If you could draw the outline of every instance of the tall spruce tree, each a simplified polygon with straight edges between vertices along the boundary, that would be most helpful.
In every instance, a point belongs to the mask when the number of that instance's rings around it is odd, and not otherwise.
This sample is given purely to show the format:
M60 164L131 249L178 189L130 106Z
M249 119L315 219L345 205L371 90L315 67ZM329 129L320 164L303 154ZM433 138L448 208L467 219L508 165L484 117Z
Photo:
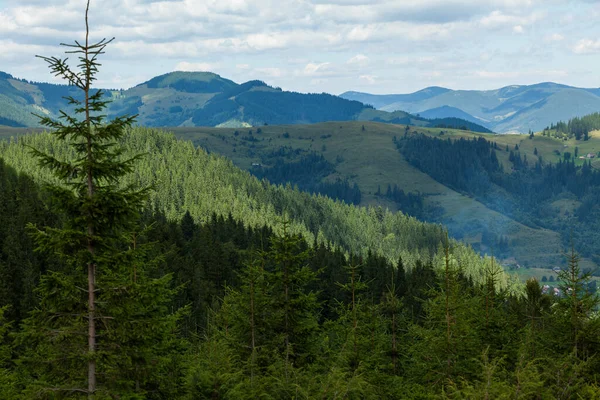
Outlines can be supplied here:
M562 295L557 303L555 315L555 322L561 333L562 345L570 346L575 358L586 360L598 350L598 332L600 328L600 320L594 312L600 303L599 297L590 291L588 286L591 279L591 272L583 272L579 265L579 256L572 247L569 255L567 268L560 271L558 275L559 285Z
M41 124L50 129L51 134L70 146L74 158L63 159L32 149L41 167L50 169L57 182L46 185L54 207L64 215L64 226L60 228L45 227L41 229L30 226L39 251L59 256L62 267L43 276L37 290L40 300L39 305L24 322L17 342L24 350L19 360L24 398L56 398L87 397L91 399L172 397L178 390L178 367L171 356L180 344L175 331L180 313L171 313L168 306L175 291L169 288L170 276L152 277L157 261L147 256L152 244L140 245L135 233L138 229L139 213L146 200L147 188L137 189L120 185L121 178L132 172L138 156L124 159L119 143L125 131L134 121L133 116L122 116L108 122L102 113L108 103L104 91L91 89L100 65L98 59L112 39L90 43L88 18L89 4L88 0L85 15L85 42L66 45L70 54L75 54L79 61L76 69L70 66L67 58L44 57L52 72L80 90L81 96L66 98L74 108L73 116L62 111L59 120L41 116Z

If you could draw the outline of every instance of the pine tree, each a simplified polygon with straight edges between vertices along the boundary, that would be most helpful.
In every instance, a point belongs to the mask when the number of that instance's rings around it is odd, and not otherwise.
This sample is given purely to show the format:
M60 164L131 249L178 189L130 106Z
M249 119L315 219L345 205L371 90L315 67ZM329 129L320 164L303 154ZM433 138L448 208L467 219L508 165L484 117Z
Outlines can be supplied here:
M293 364L302 365L313 352L311 339L318 329L317 313L318 305L316 293L309 290L309 286L315 281L316 275L307 264L309 250L303 249L301 236L289 234L289 222L286 218L282 223L282 234L271 236L271 249L268 256L273 272L270 276L273 293L273 302L279 320L274 327L274 331L281 338L278 346L280 354L285 359L286 377L288 368Z
M0 310L0 398L5 399L16 398L16 376L13 369L10 364L12 347L7 337L11 326L6 320L5 315L8 307L1 307Z
M478 333L478 315L484 315L485 311L478 296L474 296L469 290L473 286L465 278L461 266L451 256L449 245L445 245L444 268L439 277L440 284L438 290L431 290L432 297L426 302L424 308L426 315L423 326L417 325L410 326L410 334L415 336L415 343L409 348L410 362L409 374L419 382L432 384L436 386L446 388L455 385L463 379L472 379L479 373L472 355L482 353L481 339Z
M565 343L570 344L574 356L583 360L587 360L593 352L593 345L598 349L598 331L600 327L599 320L593 313L600 301L597 295L592 293L587 289L591 278L591 272L582 272L579 266L579 256L572 247L568 259L568 267L558 273L559 286L562 296L558 302L558 310L555 315L555 319L563 328L562 333L567 336Z
M527 322L525 339L524 343L526 352L525 357L528 360L533 360L540 355L540 339L543 335L543 331L544 327L543 320L551 304L550 299L547 295L544 295L538 281L532 277L526 282L525 289L526 296L524 300L525 311L525 315Z
M118 143L134 120L131 116L119 117L107 122L102 112L107 104L104 91L91 89L100 65L98 59L112 39L89 44L88 3L85 13L86 36L83 44L66 45L79 59L78 69L72 69L64 58L43 57L54 74L66 80L81 91L81 98L69 97L68 102L75 107L75 116L62 112L59 121L41 116L41 124L51 129L51 134L70 145L74 160L60 159L32 148L32 152L39 160L40 167L50 169L59 183L46 185L55 209L62 211L65 222L62 228L46 227L40 230L31 225L31 231L40 252L57 255L61 259L62 267L43 276L37 289L41 303L24 322L17 343L25 349L20 359L20 372L24 378L24 395L29 398L57 396L63 398L87 396L96 399L111 397L141 398L150 392L171 396L178 391L179 368L172 358L182 344L177 338L177 323L181 313L172 313L168 306L175 291L170 288L170 275L155 278L151 275L160 261L148 257L152 244L140 244L137 237L139 213L146 200L148 188L120 187L120 180L132 171L138 156L124 159Z

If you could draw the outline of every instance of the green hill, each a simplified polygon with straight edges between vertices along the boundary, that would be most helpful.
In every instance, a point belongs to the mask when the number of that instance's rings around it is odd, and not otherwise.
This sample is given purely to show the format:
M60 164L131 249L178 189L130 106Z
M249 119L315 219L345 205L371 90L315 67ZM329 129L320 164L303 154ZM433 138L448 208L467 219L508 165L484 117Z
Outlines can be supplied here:
M562 250L566 247L559 232L552 229L533 227L527 222L493 209L468 194L452 189L411 165L397 152L393 143L394 137L401 138L406 133L420 132L433 137L456 139L479 137L494 141L503 151L497 151L498 158L507 172L512 168L507 147L512 150L517 146L522 157L526 156L532 167L541 157L545 163L563 160L566 152L573 155L577 146L579 154L597 154L600 150L600 134L592 132L588 141L570 139L565 141L539 134L530 139L527 135L492 135L449 129L420 128L370 122L330 122L306 125L263 126L259 128L213 128L187 127L171 129L177 137L190 140L210 152L225 155L237 166L254 174L281 182L290 181L301 189L320 193L352 203L392 210L404 210L412 215L445 224L455 236L471 244L478 250L490 254L495 246L495 255L499 252L495 242L499 237L508 240L510 252L505 255L504 262L545 269L563 264ZM547 208L568 219L580 203L566 198ZM416 203L403 203L385 195L388 185L402 190L407 196L411 194ZM24 129L0 129L0 136L8 137L24 133ZM584 257L583 266L594 267L596 262ZM424 149L422 158L426 160L430 156ZM575 163L582 165L584 161L578 158ZM357 198L356 186L360 192ZM309 164L311 158L316 162Z
M150 197L151 206L160 209L170 220L179 220L187 210L198 221L208 221L213 214L232 217L247 226L259 228L266 225L278 230L283 216L287 215L292 221L291 230L302 235L310 243L323 243L366 255L370 249L394 262L401 256L407 266L412 266L417 259L430 260L437 254L444 239L443 228L439 225L420 222L414 218L377 207L355 207L326 197L307 194L286 186L275 186L252 177L249 173L241 170L223 156L210 154L187 141L178 140L172 135L154 129L136 128L127 137L124 144L128 155L144 152L146 156L138 165L135 172L123 184L153 184L156 189ZM24 144L50 152L59 158L73 157L63 144L58 144L49 134L24 135L17 140L0 140L0 158L20 172L26 173L39 182L50 178L46 172L42 172ZM482 265L490 260L483 260L469 248L456 244L453 256L460 259L467 272L478 281L483 273ZM502 285L509 285L509 277L503 277Z
M492 236L506 236L510 241L511 257L506 258L506 262L516 262L522 265L545 268L561 265L563 245L559 233L548 229L533 228L488 207L474 198L445 186L411 165L397 151L393 143L394 137L401 138L407 131L406 126L368 122L330 122L310 125L264 126L259 129L209 128L176 128L172 131L179 137L187 139L212 152L225 155L239 167L255 173L257 169L279 168L278 163L287 162L290 168L299 168L301 158L314 152L324 157L333 169L323 169L313 173L320 183L327 182L331 184L348 179L349 187L357 185L361 192L360 205L365 206L380 206L394 210L403 209L402 205L384 196L387 187L396 185L406 193L419 194L423 197L423 213L429 215L429 220L442 222L457 236L470 243L477 249L489 254L492 250L482 235L483 231ZM442 130L445 138L476 137L480 136L499 141L499 145L512 147L522 141L527 150L530 141L526 136L510 135L489 135L448 129L408 128L409 132L423 132L437 138ZM499 154L499 159L508 165L508 154ZM427 158L428 154L424 152L422 157Z

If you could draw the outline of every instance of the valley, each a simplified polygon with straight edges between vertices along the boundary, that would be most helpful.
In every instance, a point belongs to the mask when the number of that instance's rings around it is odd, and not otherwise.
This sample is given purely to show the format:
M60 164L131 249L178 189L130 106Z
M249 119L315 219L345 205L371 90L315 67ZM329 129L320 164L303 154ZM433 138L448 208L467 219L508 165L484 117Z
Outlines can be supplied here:
M395 185L407 193L418 193L423 196L425 208L431 210L430 215L420 215L426 220L445 225L452 235L485 254L491 254L495 251L492 237L504 237L508 242L509 250L499 257L510 268L524 267L548 269L563 265L566 245L560 234L550 229L528 226L509 216L490 208L467 193L457 191L439 182L410 164L396 150L393 141L405 134L423 134L433 138L469 139L480 137L495 142L500 149L519 147L520 152L533 164L541 158L546 162L557 162L563 159L565 151L574 154L576 146L580 154L597 154L600 150L600 136L592 131L589 141L561 140L536 134L531 138L526 135L491 135L451 129L438 129L371 122L328 122L317 124L287 125L264 125L259 127L235 128L180 127L164 129L209 151L227 156L238 167L255 173L258 168L268 169L274 160L268 157L283 148L290 150L283 162L290 163L298 160L303 155L315 153L323 156L333 167L326 176L318 178L316 183L343 181L358 185L361 195L360 206L378 206L395 211L401 210L400 205L376 192ZM581 203L567 199L553 203L559 215L572 214ZM24 128L0 128L0 137L16 136L32 131ZM507 172L512 168L508 151L497 151L498 158ZM582 267L595 269L598 265L589 258L582 258ZM577 158L575 162L581 165L584 161ZM598 161L591 159L593 166ZM530 277L520 272L524 278Z
M227 156L239 167L251 171L259 167L251 165L256 164L264 165L264 156L286 146L304 153L315 152L321 154L335 167L335 172L326 177L326 181L345 179L357 184L362 194L361 205L381 206L393 210L399 209L396 204L376 194L377 190L388 185L397 185L406 192L418 192L424 195L426 205L443 208L443 214L434 216L433 221L443 223L453 234L487 254L492 254L493 248L487 243L482 243L482 230L497 236L506 236L510 243L510 252L507 262L531 267L550 268L562 265L565 245L558 233L551 230L527 226L490 208L473 198L441 184L409 164L398 153L393 144L393 138L404 134L406 126L372 123L346 122L331 122L313 125L264 126L245 129L195 128L171 128L176 135L210 151ZM538 136L529 140L528 136L506 135L489 136L454 130L445 130L445 137L458 138L482 137L495 141L501 148L519 146L522 154L534 161L533 149L538 148L539 154L546 160L559 160L553 150L565 151L571 147L565 148L561 141ZM409 127L411 132L417 132L439 138L439 130ZM591 151L596 148L600 149L600 141L593 139L585 143L585 148ZM508 153L499 151L498 156L508 171L509 167ZM590 268L595 267L595 263L585 258L581 264ZM571 142L566 142L568 147L576 144Z

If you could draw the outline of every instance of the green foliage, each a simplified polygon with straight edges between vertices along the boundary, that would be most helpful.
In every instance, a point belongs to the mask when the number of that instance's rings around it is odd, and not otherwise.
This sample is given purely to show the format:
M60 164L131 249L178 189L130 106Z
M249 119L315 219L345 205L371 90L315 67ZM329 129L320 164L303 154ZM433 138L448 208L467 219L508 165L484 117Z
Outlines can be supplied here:
M33 253L34 244L26 229L27 223L56 224L56 217L47 208L40 197L37 185L28 177L18 173L0 158L0 305L10 304L11 308L6 311L6 317L17 324L35 304L36 300L32 290L36 286L39 275L44 272L52 260L41 257Z
M598 350L597 333L600 329L600 320L595 313L600 305L600 299L598 295L589 291L588 286L591 276L590 272L582 272L579 266L579 257L572 248L568 261L568 267L558 273L559 287L562 294L561 299L557 302L554 321L556 330L561 333L554 344L573 351L573 356L582 360L587 360Z
M196 222L207 222L213 214L225 216L231 214L234 219L241 221L247 226L256 227L268 226L279 229L275 222L287 215L290 220L290 233L300 233L309 243L331 243L344 249L366 255L369 248L378 254L395 261L401 256L408 267L412 267L417 259L428 259L434 254L443 235L443 229L440 225L427 224L405 215L373 207L355 207L334 201L329 198L302 193L289 187L269 185L254 178L248 173L240 170L224 158L194 147L191 143L175 139L173 135L151 129L135 128L130 130L120 143L125 151L123 157L128 159L140 153L146 153L145 157L137 162L135 172L121 179L121 187L155 185L155 190L149 194L149 208L163 210L169 220L179 220L188 210ZM62 159L72 159L76 156L69 148L47 134L24 136L13 142L0 141L0 153L10 165L33 176L39 181L50 179L49 175L38 168L22 145L34 147L53 154Z
M17 394L16 387L17 377L11 364L12 358L12 344L8 336L8 334L11 328L11 325L5 316L8 306L0 307L0 397L8 399L15 398Z
M480 137L476 139L442 140L422 135L412 135L405 139L396 141L397 148L412 165L427 173L440 182L476 198L491 208L515 219L533 228L551 229L560 232L565 246L572 235L583 256L590 257L597 253L599 241L595 240L598 228L598 209L596 205L600 196L600 174L588 161L579 167L569 160L570 152L564 152L565 160L554 164L545 164L538 160L534 165L528 165L527 157L516 151L510 151L509 161L513 164L510 173L506 173L498 159L494 144ZM502 235L486 234L485 230L482 240L486 246L497 249L500 255L508 256L508 246L504 243ZM556 212L554 202L567 198L573 198L579 201L573 212L563 216ZM424 150L428 153L429 157L422 157ZM558 263L557 256L551 262Z
M579 343L585 343L587 361L574 356L565 338L569 328L569 308L558 305L565 299L543 294L537 282L528 282L525 298L498 290L504 278L495 262L486 259L477 282L462 276L461 272L479 257L455 247L446 257L443 250L428 263L417 262L414 268L405 270L402 259L393 265L372 253L362 260L354 254L350 268L342 252L318 244L306 254L307 244L290 234L271 237L269 229L251 229L230 218L212 217L204 224L196 224L188 212L180 221L169 221L158 212L144 212L143 224L153 223L148 230L135 236L135 251L131 234L122 239L124 247L118 263L129 272L126 280L116 275L109 285L124 284L110 296L110 303L121 303L110 311L126 321L122 326L107 318L107 337L124 351L117 353L105 350L98 365L115 381L105 388L124 397L190 399L219 398L329 398L337 396L352 398L483 398L544 398L597 397L598 389L595 385L598 329L593 328L595 313L580 315L582 326L589 327ZM48 391L48 381L86 379L74 355L77 347L85 348L85 341L69 338L68 329L85 329L85 320L53 312L61 303L75 313L80 307L86 277L61 271L45 274L39 287L41 303L17 332L17 346L8 345L3 354L15 353L20 365L15 369L9 358L0 371L8 372L10 398L60 397L77 397L77 392ZM285 307L285 263L298 274L288 297L297 307ZM176 309L191 302L190 315L178 318L163 309ZM183 290L166 292L164 271L172 271L173 286ZM285 313L294 321L289 337L290 346L285 346ZM48 327L60 329L62 334L48 337ZM142 299L141 306L127 297L129 292ZM61 357L60 367L45 361ZM184 343L178 338L179 330L190 339ZM141 384L138 391L129 386L137 380ZM151 360L132 368L140 359ZM144 329L145 324L153 324L154 329Z
M587 141L590 137L589 133L600 128L600 113L596 112L582 117L577 117L570 119L565 123L565 122L560 121L555 124L552 124L548 127L543 131L551 136L563 139L564 138L575 138L577 141L582 139Z

